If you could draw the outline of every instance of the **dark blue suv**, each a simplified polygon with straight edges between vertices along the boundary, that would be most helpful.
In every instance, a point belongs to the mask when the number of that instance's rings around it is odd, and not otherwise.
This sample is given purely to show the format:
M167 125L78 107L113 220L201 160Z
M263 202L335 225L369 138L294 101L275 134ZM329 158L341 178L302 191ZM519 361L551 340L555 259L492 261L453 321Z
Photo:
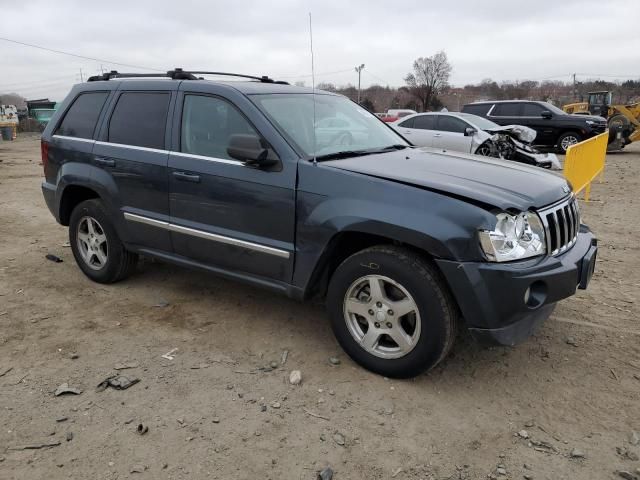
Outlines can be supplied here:
M551 314L556 302L587 286L595 265L596 239L581 222L577 203L565 179L533 167L481 157L417 149L369 112L340 95L292 86L263 77L248 77L238 81L202 80L206 72L185 72L177 68L165 74L146 76L108 73L73 87L42 135L42 157L46 179L42 186L47 205L59 223L69 227L70 244L79 267L91 279L105 284L131 275L140 254L247 282L300 299L325 298L335 336L347 352L364 367L388 376L411 377L437 364L450 350L461 319L477 339L510 346L524 339Z

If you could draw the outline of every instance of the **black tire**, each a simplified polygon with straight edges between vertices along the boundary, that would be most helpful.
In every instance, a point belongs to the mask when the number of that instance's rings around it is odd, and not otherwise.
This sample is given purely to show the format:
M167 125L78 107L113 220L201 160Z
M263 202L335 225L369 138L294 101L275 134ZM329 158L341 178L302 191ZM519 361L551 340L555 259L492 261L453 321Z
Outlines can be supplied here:
M327 297L327 306L333 331L339 343L351 358L365 368L376 373L392 378L411 378L434 367L448 354L455 340L459 316L458 308L441 274L430 262L418 254L408 249L389 245L373 246L357 253L348 258L339 266L331 277ZM344 312L345 299L355 283L367 275L373 275L387 277L403 287L412 297L419 313L421 331L411 351L398 358L382 358L366 350L356 339L349 330L347 316ZM359 317L368 322L370 328L376 317L366 319Z
M95 282L108 284L119 281L129 276L135 269L139 255L126 250L117 233L101 200L97 199L91 199L79 203L71 213L69 227L69 235L70 245L76 262L85 275ZM88 218L96 220L106 239L106 245L104 249L106 253L106 261L100 266L94 264L93 269L83 257L81 244L78 240L78 235L82 236L79 230L80 223L86 224Z
M568 139L573 138L578 142L582 141L581 135L576 132L570 131L561 134L557 141L556 145L558 150L561 154L565 154L568 147L563 147L563 143Z

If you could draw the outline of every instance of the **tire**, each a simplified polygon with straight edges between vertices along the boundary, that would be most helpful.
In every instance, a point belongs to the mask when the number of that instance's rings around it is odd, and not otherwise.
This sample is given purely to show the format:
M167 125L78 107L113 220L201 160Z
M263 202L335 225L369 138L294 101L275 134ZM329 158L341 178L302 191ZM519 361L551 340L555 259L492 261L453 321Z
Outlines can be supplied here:
M557 147L560 153L565 154L569 146L579 142L582 140L582 137L576 132L569 131L571 132L566 132L561 135L560 136L557 141Z
M456 337L459 314L457 306L442 276L426 259L408 249L392 246L380 245L358 252L348 258L339 266L331 277L327 297L327 306L333 331L341 346L353 360L370 371L392 378L411 378L434 367L448 354ZM382 285L382 296L371 293L375 285Z
M119 281L129 276L135 269L138 258L137 254L127 251L119 238L102 202L96 198L79 203L71 213L69 227L69 235L70 245L76 262L85 275L95 282L108 284Z

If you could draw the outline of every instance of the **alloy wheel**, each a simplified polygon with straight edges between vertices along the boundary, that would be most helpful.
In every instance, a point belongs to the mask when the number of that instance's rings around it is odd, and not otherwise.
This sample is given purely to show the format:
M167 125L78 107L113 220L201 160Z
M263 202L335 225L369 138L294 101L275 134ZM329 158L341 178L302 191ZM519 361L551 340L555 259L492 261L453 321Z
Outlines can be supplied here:
M570 135L563 138L561 143L561 147L564 152L566 152L569 147L578 143L578 138L572 135Z
M100 270L106 265L108 258L108 244L106 235L104 229L96 219L89 216L81 217L77 230L77 244L80 255L85 264L94 270Z
M416 302L408 291L401 285L388 277L377 275L367 275L357 279L347 290L344 300L344 318L351 335L364 350L377 357L388 359L400 358L411 352L418 342L421 332L421 323L419 311Z

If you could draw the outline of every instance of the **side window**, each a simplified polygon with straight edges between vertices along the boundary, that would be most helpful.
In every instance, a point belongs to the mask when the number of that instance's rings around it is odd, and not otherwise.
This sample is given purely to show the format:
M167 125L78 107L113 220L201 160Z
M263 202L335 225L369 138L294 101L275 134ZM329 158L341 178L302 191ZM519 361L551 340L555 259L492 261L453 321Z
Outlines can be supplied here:
M421 115L414 118L414 124L413 128L419 129L430 130L435 130L435 115Z
M483 104L472 104L464 105L461 112L468 113L477 115L482 116L486 115L488 111L492 104L488 103Z
M414 128L414 118L410 118L400 123L399 124L400 127L409 128Z
M491 116L501 116L505 117L514 116L519 116L522 114L520 113L522 104L518 102L509 102L505 103L497 103L494 108L491 112Z
M92 92L90 93L81 93L75 100L67 112L54 134L58 135L89 139L93 138L93 134L95 129L98 118L108 96L108 92Z
M237 134L252 134L258 136L256 131L236 108L226 101L219 98L192 94L185 97L182 115L181 136L181 152L223 159L233 159L228 155L227 150L231 136Z
M125 92L120 95L110 120L108 131L108 142L159 149L165 149L165 132L169 102L170 102L170 93L160 92Z
M456 133L464 133L465 129L469 126L467 123L455 117L450 116L446 115L438 115L438 130Z
M523 106L522 116L529 117L541 117L541 112L545 110L543 107L537 104L529 103L525 103Z

